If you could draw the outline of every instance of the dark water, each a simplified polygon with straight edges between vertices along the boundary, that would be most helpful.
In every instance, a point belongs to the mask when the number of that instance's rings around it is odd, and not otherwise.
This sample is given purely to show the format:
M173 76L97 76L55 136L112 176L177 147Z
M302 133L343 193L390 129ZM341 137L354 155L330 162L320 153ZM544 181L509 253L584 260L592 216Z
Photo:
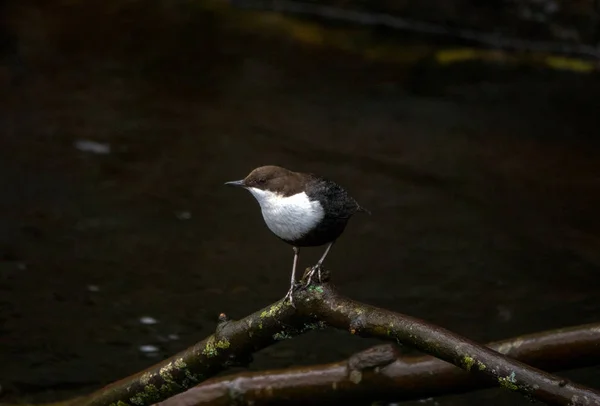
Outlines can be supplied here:
M0 152L0 381L6 398L59 399L92 389L142 369L211 334L220 311L236 319L279 299L287 289L293 251L267 232L256 204L248 194L222 187L223 181L241 178L254 166L273 164L324 174L344 185L374 215L355 217L326 262L339 289L353 298L430 320L476 340L484 341L598 320L600 277L598 121L600 81L597 76L480 66L441 69L431 65L404 66L369 63L354 56L298 46L284 38L269 38L225 28L214 16L200 14L197 25L184 18L168 20L172 25L145 27L156 20L138 22L129 38L110 33L114 27L67 24L98 36L81 39L60 34L55 49L31 48L24 78L9 84L10 74L4 71ZM259 369L338 360L374 343L332 330L280 343L257 354L252 368ZM485 396L494 404L517 404L517 396L490 391L471 396L442 398L439 404L479 404ZM81 151L74 144L84 139L111 145L108 155ZM580 382L598 386L598 368L573 374ZM305 267L322 254L320 249L307 252L301 260ZM139 351L142 345L155 345L159 352L151 355ZM158 324L139 323L146 316L156 319Z

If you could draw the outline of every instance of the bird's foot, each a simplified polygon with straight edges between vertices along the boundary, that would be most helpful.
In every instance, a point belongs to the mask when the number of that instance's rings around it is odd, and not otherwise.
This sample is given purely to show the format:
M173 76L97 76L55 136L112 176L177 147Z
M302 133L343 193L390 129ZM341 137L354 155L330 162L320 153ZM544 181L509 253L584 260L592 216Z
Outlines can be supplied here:
M310 270L307 275L307 279L306 284L305 286L309 286L311 284L313 276L317 273L317 275L319 283L323 282L322 281L321 276L321 271L322 267L321 264L317 263L317 264L313 266Z
M293 301L293 294L295 291L300 285L300 284L295 283L291 285L288 291L283 300L284 303L289 300L291 306L295 308L295 305Z

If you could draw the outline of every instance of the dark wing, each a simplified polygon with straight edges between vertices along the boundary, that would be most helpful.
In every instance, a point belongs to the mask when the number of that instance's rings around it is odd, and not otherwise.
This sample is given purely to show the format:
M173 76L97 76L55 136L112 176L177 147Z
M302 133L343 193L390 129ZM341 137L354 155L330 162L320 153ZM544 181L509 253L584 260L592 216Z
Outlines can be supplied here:
M307 186L307 193L310 197L315 196L319 196L327 202L326 206L324 208L328 215L341 218L348 218L358 211L368 212L357 203L355 199L350 196L347 191L335 182L319 177L313 176L313 182L310 182L310 186Z

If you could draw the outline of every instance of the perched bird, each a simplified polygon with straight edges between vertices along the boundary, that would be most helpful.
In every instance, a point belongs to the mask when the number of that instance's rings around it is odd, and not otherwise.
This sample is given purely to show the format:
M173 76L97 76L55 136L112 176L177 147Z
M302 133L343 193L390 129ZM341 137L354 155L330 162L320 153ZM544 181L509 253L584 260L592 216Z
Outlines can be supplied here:
M315 266L312 267L308 275L308 284L317 271L320 282L321 276L321 267L332 246L344 230L350 218L357 212L370 212L363 208L337 183L309 173L294 172L281 167L269 165L256 168L243 180L226 182L225 184L244 188L250 192L259 203L266 225L276 236L293 247L294 255L291 278L290 288L284 299L289 299L293 306L292 294L296 286L296 268L299 257L300 247L310 247L327 245L324 253Z

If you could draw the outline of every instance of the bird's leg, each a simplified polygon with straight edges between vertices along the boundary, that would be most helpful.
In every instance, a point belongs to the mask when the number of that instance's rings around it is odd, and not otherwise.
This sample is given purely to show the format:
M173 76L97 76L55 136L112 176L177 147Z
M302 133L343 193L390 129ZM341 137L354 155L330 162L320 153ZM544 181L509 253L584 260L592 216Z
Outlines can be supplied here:
M321 269L322 265L332 246L335 242L334 240L333 242L329 243L324 253L317 263L317 264L313 266L311 270L309 271L306 286L310 284L315 272L317 272L319 282L322 282L321 277Z
M294 307L295 307L292 296L296 286L296 278L295 276L297 264L299 256L299 252L300 250L299 248L294 246L293 248L294 252L294 258L291 276L290 286L289 290L284 298L284 303L288 298L290 302L290 304Z

